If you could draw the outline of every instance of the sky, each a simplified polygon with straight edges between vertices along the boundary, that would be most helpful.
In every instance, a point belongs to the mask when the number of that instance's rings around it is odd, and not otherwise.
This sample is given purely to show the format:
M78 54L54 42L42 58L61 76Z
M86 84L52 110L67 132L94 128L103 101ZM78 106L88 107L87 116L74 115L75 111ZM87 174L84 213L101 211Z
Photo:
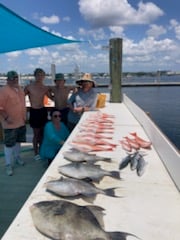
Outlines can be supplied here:
M47 73L51 73L51 64L56 64L56 72L71 73L78 67L81 72L109 72L109 41L113 38L122 38L123 44L122 72L136 72L167 71L180 72L180 1L176 0L154 0L150 1L128 0L33 0L0 0L0 3L38 27L57 35L69 39L82 40L81 43L55 45L47 47L42 47L0 54L0 73L5 73L10 70L15 70L22 74L33 73L34 69L38 67L43 68Z

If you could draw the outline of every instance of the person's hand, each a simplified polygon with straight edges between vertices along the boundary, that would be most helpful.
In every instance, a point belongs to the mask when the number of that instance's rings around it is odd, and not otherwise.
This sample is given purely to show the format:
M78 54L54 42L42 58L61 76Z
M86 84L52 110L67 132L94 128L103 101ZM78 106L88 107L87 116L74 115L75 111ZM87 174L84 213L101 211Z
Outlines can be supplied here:
M84 111L89 111L90 109L90 107L84 107Z
M72 110L76 113L82 113L83 111L83 107L76 107Z

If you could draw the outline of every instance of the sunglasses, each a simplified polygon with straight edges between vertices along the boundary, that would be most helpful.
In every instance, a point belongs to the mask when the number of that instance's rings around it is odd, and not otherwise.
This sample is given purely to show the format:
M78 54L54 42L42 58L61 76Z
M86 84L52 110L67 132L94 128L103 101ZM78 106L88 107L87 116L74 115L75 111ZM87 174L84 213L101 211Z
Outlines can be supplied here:
M53 115L54 118L58 118L59 117L60 119L61 115L57 114L59 115Z

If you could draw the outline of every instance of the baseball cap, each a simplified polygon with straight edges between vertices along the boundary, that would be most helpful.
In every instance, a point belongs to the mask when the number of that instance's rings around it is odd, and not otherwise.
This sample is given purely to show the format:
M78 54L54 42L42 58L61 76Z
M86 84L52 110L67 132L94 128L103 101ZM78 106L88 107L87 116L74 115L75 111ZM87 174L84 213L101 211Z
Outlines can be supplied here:
M66 80L64 78L64 74L60 73L56 73L58 74L55 74L55 80Z
M15 78L13 77L18 77L18 73L15 71L9 71L7 74L7 79L10 79L8 80Z

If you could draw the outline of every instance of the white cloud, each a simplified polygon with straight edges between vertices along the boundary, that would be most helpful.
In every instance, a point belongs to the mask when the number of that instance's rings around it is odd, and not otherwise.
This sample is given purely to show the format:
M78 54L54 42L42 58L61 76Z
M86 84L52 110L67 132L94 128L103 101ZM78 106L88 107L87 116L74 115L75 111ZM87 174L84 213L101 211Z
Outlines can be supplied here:
M50 31L49 27L45 26L42 26L44 27L40 27L45 31L50 32Z
M26 50L25 53L30 56L47 56L48 54L48 50L46 48L42 48L38 47L40 48L34 48Z
M56 24L60 22L60 18L56 15L53 15L49 17L45 16L41 17L40 20L42 23L49 24Z
M45 26L43 26L42 29L46 31L51 33L60 37L62 37L62 35L60 33L53 30L51 31L49 27Z
M155 24L151 24L153 25L150 25L150 27L146 32L146 34L149 36L153 36L151 37L157 38L162 35L166 33L167 31L163 26L159 26Z
M124 35L124 28L121 26L113 26L109 27L110 32L111 30L110 38L118 37L122 38Z
M7 58L16 58L20 56L22 52L20 51L14 51L12 52L6 53L5 55L9 57Z
M128 55L132 55L133 56L138 55L143 55L154 54L154 55L164 52L168 52L176 49L176 47L174 41L170 39L157 40L152 37L142 39L139 43L134 43L133 41L128 39L123 42L124 49L124 53Z
M88 39L92 38L96 41L101 40L105 40L103 39L109 38L106 34L104 30L101 28L93 30L87 30L83 28L79 28L79 34L81 37L82 35L85 40L90 40Z
M175 32L176 36L176 37L179 41L180 39L180 23L174 19L173 18L170 22L171 26L171 29L172 27Z
M81 13L84 18L85 19L90 22L91 25L95 27L112 26L120 26L130 24L148 24L152 22L158 18L159 17L163 15L163 12L158 6L151 2L147 2L147 3L140 2L137 9L133 8L128 2L127 0L91 0L92 1L86 0L79 0L79 8Z
M136 43L132 40L128 39L124 39L123 46L123 62L124 70L128 69L130 71L140 71L144 68L144 71L151 71L159 69L165 69L167 70L171 68L177 61L180 51L178 44L174 41L170 39L167 38L162 40L156 40L156 39L152 37L148 37L141 40L140 42Z

